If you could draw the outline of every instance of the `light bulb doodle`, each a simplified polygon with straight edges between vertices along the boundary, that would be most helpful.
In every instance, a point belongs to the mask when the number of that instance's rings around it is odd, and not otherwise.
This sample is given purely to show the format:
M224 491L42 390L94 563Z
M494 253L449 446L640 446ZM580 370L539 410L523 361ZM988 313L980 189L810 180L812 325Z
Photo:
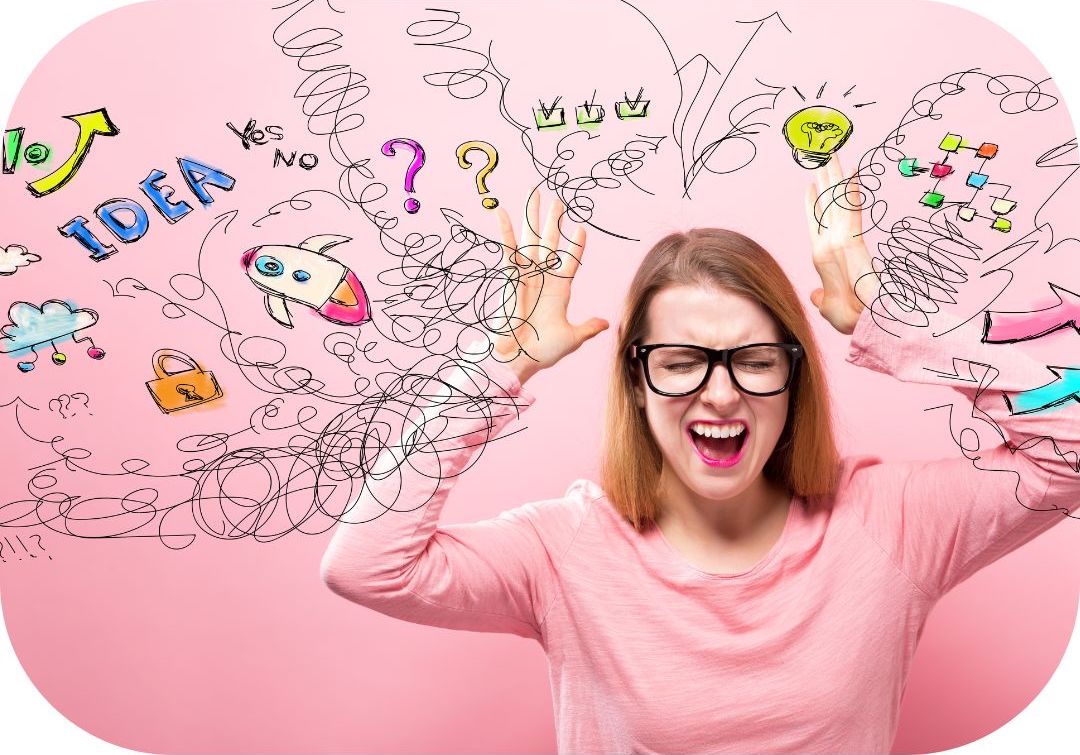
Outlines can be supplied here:
M326 250L352 240L348 237L335 235L317 235L302 241L298 246L276 245L259 246L248 250L240 257L243 267L255 286L265 292L265 307L267 312L284 327L293 328L293 323L285 300L302 304L313 309L326 320L343 325L362 325L370 320L370 303L363 285L354 272L340 262L326 254Z
M494 170L498 163L498 153L494 146L486 142L473 140L462 144L457 148L456 153L459 165L463 170L471 167L472 163L467 156L470 151L481 151L487 156L488 161L484 167L479 170L476 176L476 184L478 193L482 195L489 193L486 183L486 179ZM487 197L481 202L486 209L494 209L498 207L498 199L491 197Z
M88 356L96 361L105 357L105 352L96 346L89 337L78 338L76 334L96 324L98 320L97 312L89 309L72 309L68 303L60 300L48 300L39 306L19 301L13 303L8 310L9 324L0 328L0 353L13 354L29 351L34 358L17 362L17 368L25 374L33 370L37 359L37 347L48 343L53 347L52 362L59 366L67 362L67 355L56 348L56 343L70 337L76 342L89 341Z
M800 110L790 116L784 123L783 132L788 145L792 148L792 158L803 168L814 169L824 165L846 142L853 132L853 125L849 118L841 112L831 107L815 105Z

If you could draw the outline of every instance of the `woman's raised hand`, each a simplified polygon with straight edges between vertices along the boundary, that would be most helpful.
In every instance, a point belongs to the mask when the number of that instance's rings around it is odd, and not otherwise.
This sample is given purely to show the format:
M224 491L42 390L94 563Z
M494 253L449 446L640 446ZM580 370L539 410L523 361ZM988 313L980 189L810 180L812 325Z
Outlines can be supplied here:
M838 204L828 196L821 198L825 205L820 221L816 211L817 198L830 187L841 183L844 177L838 158L834 154L829 162L814 171L814 182L806 190L806 210L812 247L812 259L823 285L810 293L811 301L825 319L842 333L852 334L866 302L871 302L879 290L878 278L874 273L870 254L862 238L861 212L858 208L863 200L857 178L853 177L846 185L846 200Z
M609 326L607 321L595 317L575 326L566 319L572 282L584 255L586 234L583 226L577 226L568 245L560 234L560 226L566 207L557 198L548 211L542 231L540 227L540 191L535 189L530 196L524 215L521 243L519 244L508 214L501 206L497 211L501 228L505 267L517 276L516 289L503 301L505 320L492 336L495 355L512 369L522 383L538 371L551 366Z

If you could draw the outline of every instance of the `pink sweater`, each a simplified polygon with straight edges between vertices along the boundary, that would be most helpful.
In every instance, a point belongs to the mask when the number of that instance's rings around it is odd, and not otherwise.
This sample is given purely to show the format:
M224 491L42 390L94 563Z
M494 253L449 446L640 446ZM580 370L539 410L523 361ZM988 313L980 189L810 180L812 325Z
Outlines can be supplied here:
M438 517L456 478L486 439L495 435L532 399L504 367L488 369L505 390L493 427L480 417L455 419L453 450L413 454L394 483L371 481L348 520L338 528L323 559L323 579L338 594L392 617L440 627L515 634L537 640L548 655L559 751L569 753L888 752L895 733L902 692L924 621L938 598L963 579L1055 524L1080 503L1073 451L1077 425L1068 408L1011 417L999 390L1019 391L1051 382L1051 374L1013 349L938 339L900 340L879 330L865 313L853 336L849 361L906 380L952 385L967 395L953 409L953 431L972 426L984 440L982 449L931 463L882 462L874 458L845 459L839 491L831 499L795 501L780 539L760 563L742 574L709 574L692 567L654 527L640 535L618 514L595 483L579 479L558 499L529 503L482 522L439 527ZM977 397L985 368L958 361L959 380L924 369L953 370L952 354L975 352L1009 369ZM1052 436L1013 453L1003 444L990 419L1016 444L1033 437ZM971 399L975 404L987 420L970 417Z

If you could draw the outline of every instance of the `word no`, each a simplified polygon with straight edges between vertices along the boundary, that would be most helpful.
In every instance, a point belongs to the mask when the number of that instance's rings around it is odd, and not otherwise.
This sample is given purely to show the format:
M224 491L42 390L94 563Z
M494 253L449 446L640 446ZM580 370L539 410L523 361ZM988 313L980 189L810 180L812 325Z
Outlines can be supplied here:
M41 197L60 189L73 178L87 156L95 135L114 136L120 133L109 117L104 107L89 112L65 116L80 128L73 151L64 163L48 175L28 183L27 188L36 197ZM13 173L21 157L27 164L36 165L43 163L50 157L51 149L38 141L22 147L25 129L20 127L5 131L2 147L2 169L5 174Z
M104 226L122 243L131 243L141 238L148 231L149 219L146 210L135 200L124 198L109 199L97 207L94 212ZM206 186L214 186L230 192L236 180L222 171L189 158L177 158L181 174L189 188L205 209L214 201ZM192 206L183 200L173 201L174 188L159 184L167 176L163 171L155 169L138 185L154 207L169 224L174 223L192 211ZM118 248L103 243L87 226L87 217L77 216L58 229L63 236L73 238L89 251L91 260L100 261L116 253Z
M226 125L241 141L244 149L251 150L251 144L262 145L272 140L283 140L284 132L281 126L267 126L263 129L256 128L256 119L250 118L242 132L229 121ZM277 167L282 161L287 167L291 167L297 159L297 151L292 151L291 155L287 157L279 148L275 147L273 167ZM302 153L299 158L299 167L311 171L318 163L318 156L312 153Z

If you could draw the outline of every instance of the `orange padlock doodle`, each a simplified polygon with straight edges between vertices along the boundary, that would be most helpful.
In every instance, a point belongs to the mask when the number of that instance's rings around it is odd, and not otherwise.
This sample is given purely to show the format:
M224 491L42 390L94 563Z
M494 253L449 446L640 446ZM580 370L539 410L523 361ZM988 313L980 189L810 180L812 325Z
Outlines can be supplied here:
M162 412L169 413L204 404L222 397L223 393L212 372L204 371L194 359L182 352L171 349L161 349L154 353L153 364L157 378L146 382L147 388ZM169 372L165 367L166 360L172 360L188 367L177 372Z

